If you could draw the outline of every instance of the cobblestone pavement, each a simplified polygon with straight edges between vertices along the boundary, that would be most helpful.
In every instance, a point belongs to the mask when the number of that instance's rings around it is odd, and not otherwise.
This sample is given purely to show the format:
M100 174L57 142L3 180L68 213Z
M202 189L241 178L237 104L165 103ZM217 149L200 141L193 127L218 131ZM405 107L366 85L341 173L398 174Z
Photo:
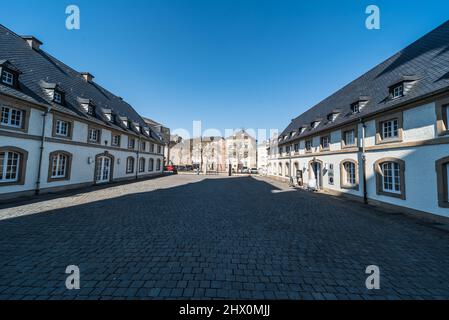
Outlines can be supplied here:
M338 198L288 189L285 185L260 178L238 177L233 178L178 175L100 189L94 189L75 195L61 196L55 199L48 197L26 203L0 206L0 299L301 299L449 299L449 233L399 214L390 213ZM65 287L67 265L78 265L81 272L81 289L69 291ZM370 265L379 265L381 290L367 290L365 269Z

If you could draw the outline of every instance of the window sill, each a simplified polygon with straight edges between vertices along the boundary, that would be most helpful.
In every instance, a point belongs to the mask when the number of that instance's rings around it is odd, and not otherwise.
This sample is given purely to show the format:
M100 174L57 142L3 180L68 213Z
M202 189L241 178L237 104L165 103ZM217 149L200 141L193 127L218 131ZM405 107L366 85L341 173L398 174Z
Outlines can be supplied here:
M12 181L10 182L0 182L0 188L4 186L22 185L24 185L24 181Z
M391 197L396 198L403 200L406 200L406 198L404 194L400 193L387 192L387 191L380 190L376 193L379 195Z
M351 190L358 191L359 191L359 185L341 185L341 189Z
M357 144L345 145L347 144L342 143L341 148L342 149L348 149L357 148Z
M64 181L68 181L71 179L68 177L54 177L56 178L49 177L47 180L47 182L51 183L52 182L59 182Z
M376 140L376 145L380 145L394 143L399 143L404 141L400 138L389 138L387 139L381 139L377 141Z
M19 127L10 126L2 124L0 124L0 129L8 130L17 132L21 132L26 133L28 132L27 128Z

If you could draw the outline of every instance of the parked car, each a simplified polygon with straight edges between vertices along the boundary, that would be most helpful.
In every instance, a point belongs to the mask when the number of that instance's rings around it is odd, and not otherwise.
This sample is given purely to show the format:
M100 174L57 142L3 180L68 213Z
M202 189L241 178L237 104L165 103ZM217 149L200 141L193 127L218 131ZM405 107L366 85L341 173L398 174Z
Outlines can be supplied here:
M243 167L241 171L241 173L250 173L249 168L245 167Z
M165 168L165 172L174 173L172 174L177 174L178 172L177 167L173 165L167 165Z
M251 168L250 173L253 174L258 174L258 169L256 168Z

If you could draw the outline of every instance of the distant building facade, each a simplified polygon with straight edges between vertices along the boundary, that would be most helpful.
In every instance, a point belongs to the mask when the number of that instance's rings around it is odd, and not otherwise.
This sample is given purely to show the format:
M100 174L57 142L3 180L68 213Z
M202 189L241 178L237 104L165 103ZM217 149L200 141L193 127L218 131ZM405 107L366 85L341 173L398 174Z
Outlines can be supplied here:
M257 146L256 139L249 134L244 130L239 130L232 135L226 138L226 163L228 166L231 165L233 171L240 172L244 168L257 168Z

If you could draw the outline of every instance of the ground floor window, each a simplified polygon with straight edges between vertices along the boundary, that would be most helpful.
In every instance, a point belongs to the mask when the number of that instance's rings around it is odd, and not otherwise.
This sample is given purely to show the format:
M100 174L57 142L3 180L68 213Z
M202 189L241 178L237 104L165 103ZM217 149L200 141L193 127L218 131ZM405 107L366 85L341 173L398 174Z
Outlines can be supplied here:
M149 170L150 172L154 171L154 159L150 158L149 161Z
M437 185L438 199L438 203L439 207L449 208L449 156L441 159L436 162Z
M161 170L161 160L159 159L157 159L157 163L156 170L159 171Z
M14 147L4 147L0 149L0 186L3 184L23 184L25 175L26 162L27 158L27 151Z
M139 172L145 172L145 162L146 162L145 158L140 158L139 163Z
M377 193L382 195L386 195L400 198L405 200L405 162L399 159L389 158L379 159L375 164L376 180L376 185Z
M134 171L134 158L132 157L128 157L126 163L126 173L133 173Z
M61 180L66 180L70 178L70 174L71 160L72 157L70 153L63 151L55 151L50 154L49 169L49 174L48 181Z
M358 171L357 163L353 160L343 160L340 167L341 177L340 175L341 183L341 188L350 189L357 189L359 184Z
M0 182L16 182L19 177L19 166L21 159L20 153L7 151L0 153Z

